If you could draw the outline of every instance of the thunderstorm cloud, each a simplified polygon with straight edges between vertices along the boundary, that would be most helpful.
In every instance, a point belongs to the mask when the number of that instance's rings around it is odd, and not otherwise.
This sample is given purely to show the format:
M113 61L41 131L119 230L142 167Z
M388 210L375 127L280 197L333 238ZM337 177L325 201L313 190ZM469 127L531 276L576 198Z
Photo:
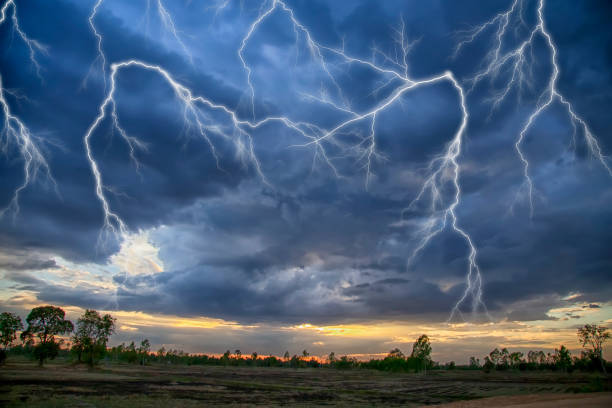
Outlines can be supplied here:
M432 213L422 201L405 211L426 181L429 163L445 152L463 118L457 91L447 80L409 91L376 117L376 157L367 160L350 146L367 147L370 122L358 124L327 146L327 158L300 133L274 122L251 131L252 145L233 128L227 115L204 108L202 119L220 126L208 132L214 147L183 121L184 108L168 83L156 72L126 66L116 77L116 110L124 130L142 143L131 159L130 148L107 116L91 137L91 150L101 173L109 206L125 222L128 238L104 234L104 214L83 140L109 90L110 63L134 59L161 66L194 94L232 108L242 120L282 116L328 128L351 115L331 106L347 102L354 111L366 111L390 96L399 84L385 75L326 51L324 67L302 32L297 32L285 10L277 9L253 32L242 55L237 52L251 24L264 9L258 2L165 2L177 30L175 35L163 24L154 3L105 0L94 17L107 62L103 76L95 38L88 20L95 1L67 0L16 1L21 29L45 48L37 54L41 78L10 20L0 26L0 74L10 108L29 128L48 163L54 182L41 173L19 194L19 212L7 211L0 220L0 266L4 306L16 307L24 293L43 303L189 317L202 316L244 324L297 325L307 322L320 325L372 321L443 322L465 290L469 248L464 237L447 227L410 258ZM551 75L550 50L540 37L529 52L537 57L522 90L515 89L497 106L492 102L512 72L507 69L476 84L466 97L469 118L458 163L461 199L455 210L459 226L472 237L482 278L482 299L492 319L521 322L562 319L548 312L565 304L568 296L594 310L612 299L612 178L590 150L579 128L576 136L565 106L556 101L537 118L521 145L533 184L533 215L530 210L522 164L514 146ZM287 0L286 5L318 44L367 61L373 60L420 80L451 71L467 90L470 78L487 67L493 32L485 32L453 57L457 44L477 26L511 7L512 1L410 2ZM544 12L547 27L558 49L559 90L588 124L604 155L612 155L612 32L609 28L610 4L604 1L574 2L548 0ZM24 178L24 165L17 148L9 143L0 159L0 207L7 207ZM384 59L398 57L398 35L401 31L410 47L405 67ZM537 1L525 1L525 26L535 25ZM450 203L454 192L447 179L440 194L442 203ZM241 55L248 64L255 93L253 106ZM459 308L469 317L471 298ZM262 333L255 344L274 343Z

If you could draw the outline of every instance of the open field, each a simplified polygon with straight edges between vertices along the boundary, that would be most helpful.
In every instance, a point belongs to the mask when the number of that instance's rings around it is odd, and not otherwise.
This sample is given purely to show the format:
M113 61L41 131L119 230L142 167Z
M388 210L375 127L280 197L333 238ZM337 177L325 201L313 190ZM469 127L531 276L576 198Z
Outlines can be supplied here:
M566 394L575 391L588 391L594 382L610 386L611 378L603 379L580 373L566 374L546 372L500 372L484 373L480 371L436 371L426 374L388 373L368 370L302 369L278 368L193 366L140 366L116 364L103 365L93 370L60 362L53 362L41 369L31 362L13 362L0 369L0 406L53 407L62 406L85 407L187 407L205 405L233 405L237 406L270 405L310 406L315 405L358 406L415 406L451 403L451 407L515 406L520 403L532 407L612 406L612 394ZM496 397L491 400L475 400L486 397Z

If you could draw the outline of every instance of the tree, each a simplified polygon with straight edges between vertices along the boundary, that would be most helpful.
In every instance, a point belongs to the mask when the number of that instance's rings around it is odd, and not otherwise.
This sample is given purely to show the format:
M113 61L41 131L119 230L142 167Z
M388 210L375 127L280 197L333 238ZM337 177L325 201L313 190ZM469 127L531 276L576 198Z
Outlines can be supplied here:
M502 348L501 352L500 353L500 359L502 368L508 368L510 365L510 354L507 348Z
M0 345L5 349L9 347L16 338L16 332L23 329L23 325L20 317L12 313L6 312L0 313Z
M521 352L513 352L509 354L509 360L510 364L513 368L517 368L522 362L523 364L523 353Z
M2 364L6 358L6 351L12 343L16 338L16 332L23 329L23 325L20 317L14 314L8 312L4 312L0 314L0 345L2 346L2 350L0 350L0 364Z
M599 360L603 372L606 373L603 357L603 344L611 337L606 327L593 324L586 324L586 325L578 329L578 337L583 347L589 346L591 350L587 350L593 359Z
M148 339L144 339L141 343L139 348L138 349L138 353L140 356L140 363L141 365L145 365L149 352L151 348L151 345Z
M500 366L502 354L499 350L500 349L496 348L490 352L489 355L489 360L496 368L499 364Z
M336 361L336 359L335 352L330 352L330 354L328 356L328 361L329 365L333 365Z
M422 368L426 371L427 367L431 362L431 354L432 350L429 339L427 335L423 334L417 340L413 345L413 349L411 357L418 359L420 363Z
M572 364L572 360L570 351L563 345L559 349L555 349L554 359L555 361L555 365L560 368L565 372Z
M65 311L59 307L49 306L43 306L32 309L26 319L28 327L21 335L21 339L25 341L33 341L34 337L38 337L38 343L34 349L34 355L38 360L41 367L46 359L52 359L56 357L59 351L59 343L55 341L55 336L69 333L73 331L74 327L71 321L65 319Z
M124 346L123 359L129 363L136 363L138 360L138 353L135 346L134 341L131 341L129 345L125 348Z
M256 361L258 358L258 354L257 352L253 352L251 355L251 360Z
M472 356L469 360L469 367L473 369L481 368L480 367L480 362L478 358Z
M287 351L285 352L283 357L285 361L289 360L290 356L290 353Z
M81 361L82 352L88 356L88 363L91 367L99 358L103 357L106 351L106 345L110 336L114 333L115 325L115 319L109 314L102 316L96 311L87 309L77 322L77 327L73 339L73 348L78 354L78 360Z
M309 356L310 355L308 351L305 348L302 353L302 356L305 358Z

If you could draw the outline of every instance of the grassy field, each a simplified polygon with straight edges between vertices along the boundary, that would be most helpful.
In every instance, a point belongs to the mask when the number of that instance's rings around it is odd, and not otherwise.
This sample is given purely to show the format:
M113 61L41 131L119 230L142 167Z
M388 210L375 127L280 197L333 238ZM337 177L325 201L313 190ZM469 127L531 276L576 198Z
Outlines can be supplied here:
M366 370L305 369L196 366L145 366L110 364L91 369L81 365L72 365L59 361L50 363L42 369L29 361L10 361L0 369L0 406L55 407L186 407L208 405L280 405L303 406L322 405L355 406L417 406L461 401L493 396L582 392L609 387L611 380L580 373L567 374L547 372L498 372L486 373L479 371L434 371L427 374L390 373Z

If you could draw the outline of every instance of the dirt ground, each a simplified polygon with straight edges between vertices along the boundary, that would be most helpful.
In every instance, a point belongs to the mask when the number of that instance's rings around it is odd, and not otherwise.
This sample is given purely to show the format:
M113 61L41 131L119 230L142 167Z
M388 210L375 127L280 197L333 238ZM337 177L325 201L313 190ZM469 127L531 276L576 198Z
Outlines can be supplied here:
M509 396L505 396L486 398L476 400L456 402L447 404L437 405L441 408L481 408L488 407L505 408L510 407L533 408L581 408L585 407L594 408L607 408L612 407L612 393L602 393L570 394L540 394Z
M446 407L501 407L519 406L539 408L556 407L612 406L610 393L575 394L576 391L587 391L593 382L610 385L611 380L580 373L519 372L485 373L478 371L436 371L425 374L389 373L367 370L303 369L239 367L175 366L142 366L115 364L102 365L94 369L55 361L41 369L30 361L10 362L0 368L0 406L20 407L156 407L235 406L397 406L419 406L452 403Z

